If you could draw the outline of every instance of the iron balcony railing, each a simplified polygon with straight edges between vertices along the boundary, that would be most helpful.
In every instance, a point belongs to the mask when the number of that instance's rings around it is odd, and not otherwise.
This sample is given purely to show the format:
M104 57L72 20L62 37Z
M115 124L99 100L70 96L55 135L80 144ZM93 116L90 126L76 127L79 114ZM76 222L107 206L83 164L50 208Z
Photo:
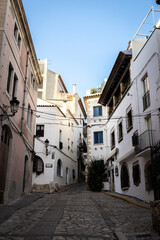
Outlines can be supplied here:
M146 130L146 131L141 134L142 135L137 136L137 142L135 150L136 150L136 153L138 153L146 149L147 148L149 148L155 146L157 144L156 131L154 130Z

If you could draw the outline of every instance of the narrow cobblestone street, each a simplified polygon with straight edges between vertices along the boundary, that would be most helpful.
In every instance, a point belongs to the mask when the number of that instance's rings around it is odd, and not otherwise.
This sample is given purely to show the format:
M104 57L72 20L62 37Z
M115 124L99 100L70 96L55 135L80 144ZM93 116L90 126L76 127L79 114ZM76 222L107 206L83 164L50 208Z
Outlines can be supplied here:
M144 207L140 207L115 197L110 196L104 193L92 192L86 190L86 185L76 185L65 189L55 194L37 195L37 200L31 193L30 198L34 197L34 201L30 204L25 203L26 200L20 200L22 205L20 209L13 211L14 207L18 202L6 206L0 205L0 216L4 215L3 211L12 210L8 219L0 219L1 223L0 228L0 240L67 240L73 239L74 240L114 240L118 239L123 240L127 239L132 240L140 239L141 240L158 240L160 237L153 231L152 227L151 210Z

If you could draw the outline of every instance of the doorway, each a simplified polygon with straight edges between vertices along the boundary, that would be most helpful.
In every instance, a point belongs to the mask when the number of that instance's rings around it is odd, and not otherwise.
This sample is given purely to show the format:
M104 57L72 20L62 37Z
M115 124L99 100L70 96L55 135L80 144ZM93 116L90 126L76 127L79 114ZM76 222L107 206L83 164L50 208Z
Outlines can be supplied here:
M11 132L8 126L7 125L3 125L5 126L2 126L1 138L0 147L0 204L3 204L4 202L4 195L6 184L6 177L7 173L8 161L9 154L11 142Z

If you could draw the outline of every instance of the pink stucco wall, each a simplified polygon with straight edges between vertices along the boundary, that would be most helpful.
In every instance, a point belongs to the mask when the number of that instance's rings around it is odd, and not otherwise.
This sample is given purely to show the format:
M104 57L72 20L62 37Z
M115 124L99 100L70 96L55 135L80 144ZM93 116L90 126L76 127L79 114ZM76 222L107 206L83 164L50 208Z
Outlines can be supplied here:
M20 107L18 111L15 116L10 119L10 124L7 119L3 121L0 125L0 132L4 124L8 125L10 129L12 137L11 139L9 151L8 165L6 179L6 184L4 196L4 202L8 202L16 198L21 195L23 188L24 166L25 160L25 156L28 160L27 167L27 175L28 179L24 190L28 192L30 189L31 184L32 168L32 156L31 152L33 149L33 139L35 127L35 113L33 116L32 126L31 131L27 126L27 112L28 104L30 104L32 110L36 110L37 92L37 85L34 90L30 82L31 71L32 72L37 83L39 82L38 76L34 74L37 70L33 61L33 56L36 62L37 61L36 56L30 51L33 46L31 41L29 44L28 39L22 25L22 19L19 19L19 15L16 11L17 5L16 7L17 0L12 1L10 0L2 0L2 6L0 9L0 29L2 29L0 32L0 103L1 107L4 104L8 106L10 105L10 101L12 97L6 92L8 73L9 63L11 63L16 74L18 78L17 97L20 103ZM24 87L26 70L27 56L27 51L29 51L29 58L27 80L26 94L25 101L24 121L22 121L22 111L24 95ZM21 38L21 46L19 51L14 35L14 30L15 22L16 22ZM20 134L22 130L21 125L23 124L23 130L22 134ZM0 158L1 161L1 155Z

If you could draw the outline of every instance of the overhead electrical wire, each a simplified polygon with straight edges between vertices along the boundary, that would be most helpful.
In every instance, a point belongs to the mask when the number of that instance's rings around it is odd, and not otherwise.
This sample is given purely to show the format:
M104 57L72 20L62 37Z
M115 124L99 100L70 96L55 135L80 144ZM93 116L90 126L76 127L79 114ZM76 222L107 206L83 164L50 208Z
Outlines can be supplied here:
M69 158L74 162L77 162L69 156L58 148L57 146L51 144L47 145L54 148L64 155ZM43 144L45 145L45 141L42 140L37 137L34 137Z
M140 114L132 115L133 119L135 117L143 117L147 115L148 114L152 114L150 113L158 111L158 109L153 109L153 110ZM31 110L36 113L40 113L46 115L57 117L61 116L60 115L54 114L47 112L36 110L29 109ZM56 118L56 120L64 121L72 119L73 121L74 119L75 118L77 120L83 120L86 118L71 117L65 117L61 118ZM96 120L102 119L101 120L101 121L108 120L118 119L119 120L121 118L126 118L126 116L115 116L117 117L113 117L106 119L108 118L102 118L104 119L100 118ZM92 117L88 118L87 116L87 120L95 120L95 117ZM28 109L26 108L25 107L25 111L28 112ZM50 120L53 120L53 118L50 118ZM40 117L42 116L37 116ZM21 106L20 108L22 108Z

